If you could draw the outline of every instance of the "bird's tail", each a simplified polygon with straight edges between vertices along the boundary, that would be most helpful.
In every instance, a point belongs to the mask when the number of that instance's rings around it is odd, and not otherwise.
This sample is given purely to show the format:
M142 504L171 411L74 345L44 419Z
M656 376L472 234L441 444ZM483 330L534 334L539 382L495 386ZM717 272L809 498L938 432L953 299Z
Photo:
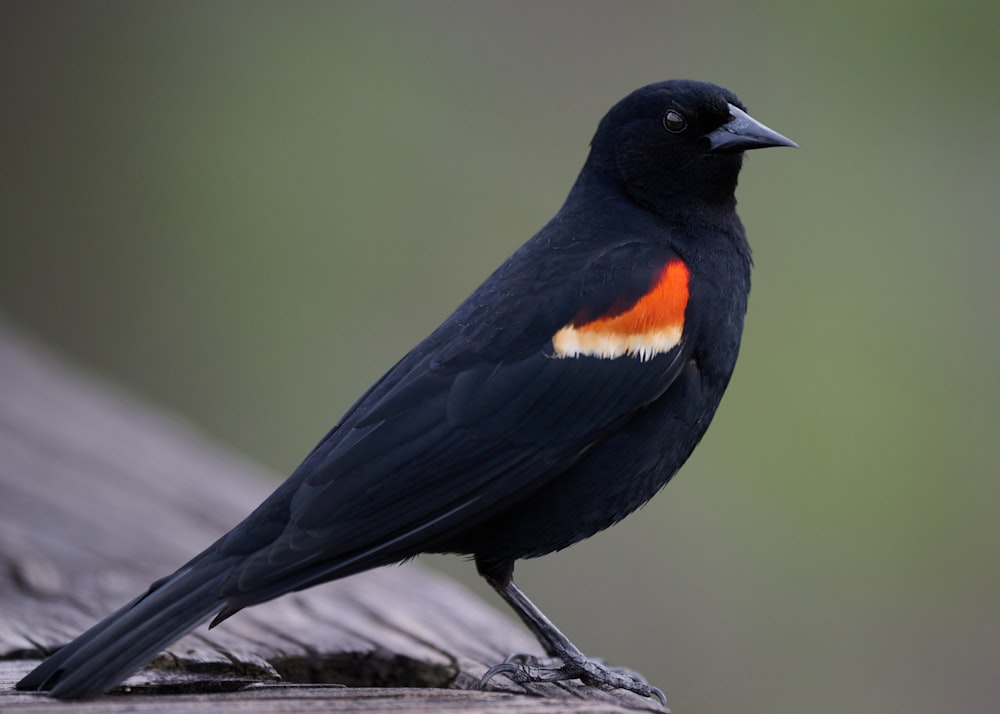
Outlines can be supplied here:
M229 572L227 564L216 562L185 566L172 575L153 584L148 591L98 623L44 661L15 686L20 690L49 690L53 697L68 699L79 699L97 696L119 683L171 643L192 630L209 616L223 607L226 599L220 594L222 584Z

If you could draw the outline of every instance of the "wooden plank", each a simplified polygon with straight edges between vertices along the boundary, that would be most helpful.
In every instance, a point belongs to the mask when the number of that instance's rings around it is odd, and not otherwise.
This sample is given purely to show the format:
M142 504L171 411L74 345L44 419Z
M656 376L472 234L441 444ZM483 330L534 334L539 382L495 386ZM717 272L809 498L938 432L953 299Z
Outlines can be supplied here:
M365 713L407 714L413 712L462 712L466 714L484 714L501 711L510 714L612 714L629 711L624 708L604 701L582 698L532 697L508 693L419 688L349 688L338 685L273 684L269 685L250 685L236 692L219 691L203 694L174 694L166 696L132 693L121 696L107 696L95 701L73 702L73 714L135 714L170 714L203 713L210 707L213 714L286 714L290 712L309 713ZM4 710L16 711L20 714L66 714L66 705L36 695L9 691L13 681L28 670L15 663L0 661L0 690L9 696L0 695Z
M192 428L139 404L109 385L69 369L40 348L0 324L0 661L0 708L22 711L65 711L44 695L13 692L12 685L48 651L61 645L228 530L270 492L277 480L243 458L214 446ZM512 652L539 652L537 643L525 631L456 584L412 564L368 572L248 609L210 632L203 627L176 643L128 683L130 693L78 705L74 711L185 711L212 707L253 712L329 710L334 702L338 711L483 711L500 706L518 712L662 710L658 704L625 692L604 692L575 682L518 687L498 677L491 692L468 691L487 668ZM350 688L315 686L333 683Z

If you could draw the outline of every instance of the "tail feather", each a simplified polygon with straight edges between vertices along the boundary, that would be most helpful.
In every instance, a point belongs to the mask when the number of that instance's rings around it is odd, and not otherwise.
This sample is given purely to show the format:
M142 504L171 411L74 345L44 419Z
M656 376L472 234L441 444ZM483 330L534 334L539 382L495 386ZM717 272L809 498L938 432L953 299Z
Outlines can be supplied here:
M153 586L150 591L129 603L100 622L48 658L15 685L18 690L50 690L52 696L67 699L79 699L97 696L119 683L170 644L196 627L226 604L219 591L230 569L219 562L181 570Z

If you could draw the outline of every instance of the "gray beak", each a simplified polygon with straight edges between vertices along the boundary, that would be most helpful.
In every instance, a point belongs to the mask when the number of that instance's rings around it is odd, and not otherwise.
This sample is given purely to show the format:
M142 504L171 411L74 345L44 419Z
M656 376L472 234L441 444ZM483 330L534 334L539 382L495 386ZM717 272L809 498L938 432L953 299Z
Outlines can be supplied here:
M734 105L728 104L732 119L725 124L706 135L709 143L711 153L732 153L746 150L778 146L798 147L796 143L762 124Z

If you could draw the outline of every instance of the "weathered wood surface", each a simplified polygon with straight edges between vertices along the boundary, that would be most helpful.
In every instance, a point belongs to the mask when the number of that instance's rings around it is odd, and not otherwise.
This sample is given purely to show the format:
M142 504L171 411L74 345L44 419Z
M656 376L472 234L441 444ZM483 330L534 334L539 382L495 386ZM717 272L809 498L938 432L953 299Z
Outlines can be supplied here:
M140 405L107 385L78 374L0 323L0 709L31 712L66 711L44 695L13 692L13 683L36 664L43 653L60 645L202 549L247 514L276 483L257 467L212 445L188 427ZM207 703L231 711L482 711L500 708L513 712L619 712L638 709L663 710L655 703L624 692L603 692L576 682L518 687L498 677L491 692L468 691L486 669L511 652L539 652L530 635L450 581L410 564L362 574L249 609L211 631L202 628L181 640L128 682L128 693L77 705L75 711L202 711Z

